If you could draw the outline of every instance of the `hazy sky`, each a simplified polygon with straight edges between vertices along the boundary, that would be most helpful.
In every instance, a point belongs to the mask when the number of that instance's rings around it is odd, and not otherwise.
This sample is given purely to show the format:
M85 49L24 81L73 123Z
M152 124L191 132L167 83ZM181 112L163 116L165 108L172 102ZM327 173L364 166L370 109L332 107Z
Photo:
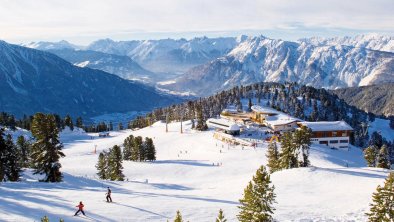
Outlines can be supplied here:
M191 37L204 35L209 36L235 36L241 34L257 35L261 34L270 37L292 40L303 37L316 36L335 36L352 35L371 32L394 35L394 0L0 0L0 39L15 43L35 41L58 41L64 39L79 44L86 44L94 40L102 38L112 38L116 40L146 39Z

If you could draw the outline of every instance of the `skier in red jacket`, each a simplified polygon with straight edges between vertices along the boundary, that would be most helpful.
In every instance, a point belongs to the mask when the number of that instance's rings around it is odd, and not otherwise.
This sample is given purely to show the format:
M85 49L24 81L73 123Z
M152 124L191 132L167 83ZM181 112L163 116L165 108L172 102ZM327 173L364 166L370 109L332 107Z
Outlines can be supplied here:
M85 214L83 210L84 205L83 204L81 200L79 204L80 205L75 206L78 207L78 211L76 212L74 216L78 216L76 215L80 212L82 212L82 213L85 217Z

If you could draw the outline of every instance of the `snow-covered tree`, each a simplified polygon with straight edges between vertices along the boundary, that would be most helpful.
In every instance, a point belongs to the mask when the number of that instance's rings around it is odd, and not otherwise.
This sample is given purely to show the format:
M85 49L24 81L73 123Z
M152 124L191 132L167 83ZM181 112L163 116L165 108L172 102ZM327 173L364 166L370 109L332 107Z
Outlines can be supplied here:
M249 183L245 189L243 197L240 201L241 206L239 206L240 210L241 210L237 216L238 220L242 222L250 222L271 221L273 220L272 216L275 209L273 206L276 196L274 192L274 187L271 183L270 176L263 165L257 171L255 176L253 178Z
M276 172L276 171L280 170L279 153L277 145L275 141L272 141L268 146L267 152L266 156L268 160L267 166L269 167L270 173Z
M55 117L52 115L47 115L40 113L34 114L34 116L31 128L32 135L35 137L36 141L32 146L31 158L32 162L33 168L35 168L35 173L46 174L46 178L42 181L49 182L60 182L62 179L62 175L60 171L61 165L59 161L60 158L65 156L61 150L63 146L59 140L59 131L56 125Z
M219 213L217 217L215 222L227 222L227 218L226 220L222 209L221 210L220 208Z
M368 221L371 222L392 222L394 219L394 173L390 173L388 177L386 179L383 187L379 185L377 188L377 190L373 195L373 202L371 205L370 212L365 214L368 216Z

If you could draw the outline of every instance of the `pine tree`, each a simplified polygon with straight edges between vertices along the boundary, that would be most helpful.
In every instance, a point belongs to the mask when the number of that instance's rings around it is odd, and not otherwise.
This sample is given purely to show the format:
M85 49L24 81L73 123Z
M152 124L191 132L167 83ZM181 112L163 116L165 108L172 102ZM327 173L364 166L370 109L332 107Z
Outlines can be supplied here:
M381 148L377 157L377 167L380 168L390 169L390 159L387 147L388 146L384 144Z
M6 155L7 149L4 137L4 129L0 127L0 182L4 181L5 177L6 161Z
M153 143L153 140L151 138L147 137L146 136L145 140L146 154L146 160L151 161L155 161L156 159L156 152L155 147Z
M374 167L376 166L377 152L377 147L373 145L374 146L370 146L364 150L364 157L367 162L368 167Z
M20 152L20 162L22 167L28 167L29 165L29 158L31 146L30 142L26 140L24 136L23 137L22 135L17 138L17 146Z
M289 169L298 167L298 158L296 154L295 145L294 147L293 141L292 134L288 132L285 132L282 137L281 140L281 146L280 159L279 157L280 163L280 169Z
M140 158L140 152L141 148L143 145L143 140L141 136L138 136L134 138L134 141L133 146L131 152L131 160L134 161L142 161L138 158Z
M49 218L47 216L43 216L45 217L41 218L41 222L49 222Z
M70 116L68 115L67 114L64 120L64 123L66 127L67 125L70 129L71 130L73 131L74 127L73 122Z
M306 126L302 126L299 130L296 130L293 134L293 143L295 147L297 153L301 153L302 160L299 163L301 167L308 167L310 163L308 158L309 156L309 151L311 143L311 132Z
M176 218L175 216L174 222L183 222L182 216L179 210L176 212Z
M83 121L81 117L78 117L76 120L76 127L81 128L83 128Z
M273 142L271 142L268 146L268 148L266 156L268 160L267 166L269 167L270 173L276 172L276 171L280 170L279 153L277 145L275 141Z
M219 213L217 217L215 222L227 222L227 218L226 220L225 217L223 213L223 210L221 209L220 208Z
M134 144L134 137L135 136L131 135L125 139L123 145L124 146L123 153L123 159L126 160L132 160L131 155L132 157L132 151Z
M208 129L208 127L204 119L203 114L202 106L200 105L198 105L196 110L197 114L197 124L195 128L200 131L204 131Z
M139 161L144 161L146 160L147 150L146 142L144 141L142 141L142 145L140 146L139 147Z
M122 122L118 123L118 130L123 130L124 128L122 123L120 123Z
M101 152L99 155L98 159L98 163L96 165L96 169L98 170L97 175L98 175L100 179L107 179L107 177L108 159L107 161L108 154Z
M275 208L272 206L275 201L276 196L274 192L274 187L271 183L270 176L263 165L257 170L256 174L245 189L243 198L240 201L241 206L238 206L241 210L237 217L239 221L244 222L254 222L273 221L272 215Z
M41 113L37 113L34 117L31 129L32 135L36 138L36 142L32 146L31 158L32 162L33 168L35 168L35 173L44 174L47 176L43 181L48 182L60 182L62 179L62 175L60 171L61 165L59 162L60 158L65 156L61 150L63 146L59 140L58 129L56 125L55 117L52 115L46 115Z
M110 180L124 181L124 176L122 170L123 170L122 161L122 156L121 149L118 145L114 145L112 149L110 149L108 160L108 167L109 171L108 176Z
M6 147L5 158L5 167L4 172L7 179L7 180L12 181L18 181L19 179L20 174L21 170L20 163L19 159L20 155L19 151L13 142L12 137L9 133L6 137L5 142Z
M366 213L369 222L394 222L394 173L390 173L386 179L383 187L379 186L378 185L377 190L373 195L373 202L371 205L370 212Z

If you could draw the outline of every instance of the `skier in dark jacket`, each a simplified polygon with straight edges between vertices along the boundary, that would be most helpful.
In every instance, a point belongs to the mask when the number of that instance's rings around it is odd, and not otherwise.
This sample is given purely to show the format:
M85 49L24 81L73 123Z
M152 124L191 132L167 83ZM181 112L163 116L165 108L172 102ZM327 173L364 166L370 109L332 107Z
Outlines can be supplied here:
M110 188L108 186L107 189L106 198L107 202L112 202L111 193L112 193Z
M82 212L82 213L85 217L85 214L83 210L84 205L83 204L81 200L79 204L80 205L75 206L78 207L78 211L76 212L74 216L78 216L76 215L80 212Z

